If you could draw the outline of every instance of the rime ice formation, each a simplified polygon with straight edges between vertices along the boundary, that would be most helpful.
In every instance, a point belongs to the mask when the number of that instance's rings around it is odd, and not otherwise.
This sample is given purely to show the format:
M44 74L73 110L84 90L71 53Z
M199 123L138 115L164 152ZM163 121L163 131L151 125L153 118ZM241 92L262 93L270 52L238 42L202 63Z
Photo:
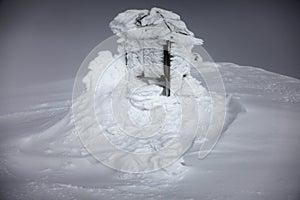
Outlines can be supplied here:
M128 10L116 16L114 20L110 24L111 29L119 38L118 42L120 47L118 49L120 54L125 56L126 63L133 73L133 76L141 76L154 78L158 79L165 75L162 67L163 53L164 48L167 48L171 55L170 72L170 87L173 93L180 92L183 76L189 76L191 64L198 61L202 61L199 55L192 53L193 45L202 45L202 40L194 37L194 34L188 30L185 24L180 18L180 16L172 12L157 8L152 8L150 11L146 10Z

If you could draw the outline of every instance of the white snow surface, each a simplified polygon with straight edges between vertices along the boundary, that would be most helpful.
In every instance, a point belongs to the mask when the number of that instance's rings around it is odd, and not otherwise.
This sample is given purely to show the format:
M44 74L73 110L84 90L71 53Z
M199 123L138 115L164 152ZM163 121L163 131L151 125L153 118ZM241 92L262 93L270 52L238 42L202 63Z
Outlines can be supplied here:
M106 167L97 161L89 154L81 143L75 131L71 111L71 95L73 80L68 80L27 88L30 92L9 97L1 98L1 111L0 121L1 133L1 161L0 165L1 187L0 195L2 199L179 199L299 199L300 162L299 158L300 142L299 126L300 80L262 70L258 68L242 66L229 63L220 63L218 66L224 80L227 92L230 97L227 106L227 123L220 141L210 155L203 160L197 159L197 154L202 141L200 136L182 159L168 168L156 172L145 174L132 174L119 172ZM138 101L140 95L132 96L133 109L142 107L147 109L150 104L142 104ZM146 86L146 90L139 94L150 94L156 96L160 89L156 86ZM139 122L141 126L149 120L143 112L144 119ZM206 63L204 67L208 71L210 63ZM153 97L153 104L157 103Z

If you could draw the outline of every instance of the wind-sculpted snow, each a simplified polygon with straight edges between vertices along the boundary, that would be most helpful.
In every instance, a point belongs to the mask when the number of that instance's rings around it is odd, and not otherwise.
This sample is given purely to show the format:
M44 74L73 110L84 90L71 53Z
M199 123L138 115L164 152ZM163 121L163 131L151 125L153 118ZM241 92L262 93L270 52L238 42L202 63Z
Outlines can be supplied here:
M297 199L296 191L288 185L296 182L292 179L286 179L285 172L281 174L281 182L266 178L263 172L259 177L259 171L264 171L267 164L267 171L277 178L278 170L283 171L284 163L292 162L295 166L299 166L297 160L291 161L285 155L293 150L293 145L299 144L299 138L297 134L297 123L299 116L294 113L297 107L290 103L299 102L299 80L255 68L220 63L219 68L225 81L225 85L230 97L228 99L225 132L220 145L217 145L216 149L206 160L198 160L196 154L203 141L201 134L195 140L193 145L179 161L167 168L150 174L132 174L115 171L104 166L89 154L80 141L75 131L70 105L70 99L46 102L12 113L4 113L0 116L1 138L1 159L0 176L5 186L1 187L1 195L9 199L119 199L125 196L131 199L199 199L205 199L229 197L242 199L265 198L272 197L272 199L284 198L288 196L292 199ZM248 130L252 130L254 126L259 130L253 123L263 123L263 118L272 117L276 124L283 123L275 117L282 112L292 121L289 129L285 129L284 139L276 140L281 135L268 126L261 132L252 132L248 134L242 134ZM139 102L140 96L133 96L132 101L135 106L142 107L150 105ZM150 86L145 92L155 95L161 89L155 86ZM283 192L277 197L271 195L277 193L270 189L270 183ZM269 141L267 146L263 146L264 134L268 134ZM273 109L262 107L255 102L264 102ZM217 185L221 187L228 187L228 190L211 190ZM50 95L55 96L69 96L64 94L57 95L52 87ZM256 122L247 120L254 120L262 113L266 114ZM249 162L256 166L247 172ZM281 145L280 141L289 145L288 149ZM203 125L198 131L202 132L207 128ZM141 119L140 123L147 122L147 118ZM243 177L242 185L237 177ZM272 161L274 152L278 157ZM141 148L148 150L147 144ZM294 137L293 142L287 143L290 139ZM237 116L244 112L241 119ZM99 96L103 101L106 96ZM279 159L286 161L278 163ZM231 192L230 186L235 187ZM281 101L286 102L283 107ZM45 92L44 87L40 90Z
M232 93L237 93L238 95L245 94L257 95L265 98L267 97L273 100L284 102L293 102L297 103L300 102L300 81L294 78L266 71L262 69L253 67L245 66L240 66L235 64L227 63L219 64L219 68L225 83L227 92Z
M128 72L122 58L115 59L109 51L103 51L88 65L89 71L83 79L86 90L75 92L81 94L74 99L73 107L76 129L81 139L93 156L108 166L126 172L147 172L164 168L177 161L189 147L197 134L201 135L206 132L204 127L208 126L207 119L210 119L211 105L210 97L206 89L201 86L199 81L190 76L183 77L181 88L182 93L168 97L161 95L163 89L161 86L145 82L136 77L132 77L128 80ZM198 131L197 126L203 129ZM144 127L140 125L144 123ZM80 84L81 80L77 83Z

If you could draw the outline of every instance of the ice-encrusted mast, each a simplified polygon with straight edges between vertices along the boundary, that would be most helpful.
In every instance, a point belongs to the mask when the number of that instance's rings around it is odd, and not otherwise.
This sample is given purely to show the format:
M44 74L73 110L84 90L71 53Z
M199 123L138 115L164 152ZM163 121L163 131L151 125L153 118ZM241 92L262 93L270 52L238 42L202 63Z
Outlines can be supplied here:
M164 87L163 94L169 97L171 88L173 92L178 92L181 87L182 79L190 73L190 62L198 58L199 60L199 55L195 56L192 52L193 45L202 45L202 40L194 37L194 34L188 30L185 24L180 18L180 16L170 11L157 8L153 8L150 10L128 10L122 13L118 14L110 24L111 29L119 38L118 42L119 44L118 49L120 54L124 56L125 62L128 68L133 72L133 76L137 77L149 83L154 83Z

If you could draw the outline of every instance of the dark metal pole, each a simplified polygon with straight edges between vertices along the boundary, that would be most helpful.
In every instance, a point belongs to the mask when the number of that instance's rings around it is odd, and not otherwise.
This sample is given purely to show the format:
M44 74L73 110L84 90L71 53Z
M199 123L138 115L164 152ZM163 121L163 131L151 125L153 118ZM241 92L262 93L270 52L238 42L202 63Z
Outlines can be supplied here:
M171 46L171 42L167 40L165 45L163 45L163 57L164 73L165 85L164 92L163 92L165 96L170 96L170 75L171 57L170 50Z

